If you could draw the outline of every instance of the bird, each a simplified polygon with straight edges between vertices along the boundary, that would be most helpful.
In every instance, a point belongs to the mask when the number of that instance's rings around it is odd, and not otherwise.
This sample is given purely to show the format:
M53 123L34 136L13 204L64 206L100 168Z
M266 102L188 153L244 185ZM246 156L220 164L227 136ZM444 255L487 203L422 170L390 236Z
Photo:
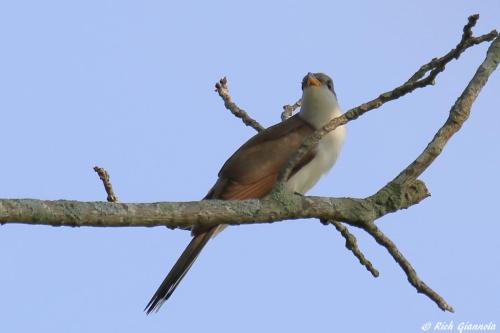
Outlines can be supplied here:
M225 163L218 174L218 180L203 199L238 200L262 198L271 191L278 178L278 174L293 154L298 150L304 139L325 125L332 119L342 115L337 99L332 79L326 73L309 73L302 79L302 97L300 111L287 119L258 133L241 146ZM285 190L303 195L317 183L321 176L327 172L336 162L345 138L345 126L340 126L324 136L295 166L285 184ZM158 311L165 301L168 300L209 240L223 229L225 224L211 227L196 226L191 229L192 239L144 309L147 314Z

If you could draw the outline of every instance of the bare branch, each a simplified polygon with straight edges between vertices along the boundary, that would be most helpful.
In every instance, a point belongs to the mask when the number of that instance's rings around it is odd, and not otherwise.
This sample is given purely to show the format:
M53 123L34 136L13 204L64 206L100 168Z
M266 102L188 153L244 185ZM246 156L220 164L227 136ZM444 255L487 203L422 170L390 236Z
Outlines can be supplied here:
M365 199L304 196L283 192L262 199L242 200L204 200L193 202L129 203L86 202L62 200L50 201L27 199L0 199L0 224L11 223L36 224L59 226L80 226L111 227L139 226L143 227L164 226L175 228L188 229L195 225L207 227L223 224L233 225L282 221L290 219L311 218L341 221L360 228L365 222L374 220L380 214L378 205L386 204L395 210L386 210L386 214L396 211L395 202L401 210L418 203L428 196L427 188L421 181L419 188L406 186L388 189L382 193Z
M359 249L357 245L357 241L355 236L349 232L348 228L340 222L336 221L330 221L332 220L326 222L333 224L338 231L339 231L346 241L345 245L347 249L351 251L358 259L361 265L365 266L365 267L374 277L378 277L379 273L377 269L373 267L372 263L369 261Z
M486 58L477 70L474 76L450 110L449 116L445 123L438 131L434 137L421 154L393 180L398 183L402 183L420 176L432 163L441 152L451 137L460 129L463 124L469 117L472 105L491 74L496 68L500 60L500 37L497 37L489 47Z
M11 223L38 224L58 226L110 226L114 227L133 226L166 226L170 228L189 229L194 226L208 227L223 224L233 225L279 221L303 218L315 218L333 223L346 240L346 245L360 261L374 276L378 276L378 272L358 249L356 240L342 223L360 227L371 235L381 245L385 247L407 275L409 282L421 293L425 294L443 310L452 312L453 308L439 295L420 280L410 263L401 253L393 242L376 227L374 221L382 216L415 205L430 195L424 183L417 179L437 157L453 134L457 132L468 117L473 103L500 61L500 39L496 31L477 37L472 37L472 27L476 24L478 16L474 15L468 18L460 43L443 57L434 59L424 65L401 86L382 94L375 99L350 110L332 121L309 137L280 173L278 184L268 196L262 199L229 201L219 200L204 200L196 202L169 202L145 204L63 201L48 201L25 199L0 199L0 224ZM298 196L281 190L293 167L325 134L373 109L422 87L433 84L436 77L452 59L457 59L468 47L494 39L485 59L464 91L452 107L448 119L422 153L394 179L372 196L361 199ZM216 90L223 99L226 107L247 125L261 132L263 127L232 102L227 86L227 81L224 77L216 86ZM96 167L108 194L108 202L117 200L113 193L107 172L103 169ZM292 111L300 105L296 103L288 108ZM284 117L288 114L285 106Z
M97 173L99 177L102 181L106 192L107 194L107 201L110 202L118 202L118 198L114 193L108 172L105 169L98 166L96 166L92 169Z
M450 110L450 114L444 125L441 127L432 140L420 155L393 180L377 192L377 200L384 196L383 192L388 189L396 187L413 182L419 176L425 171L440 153L453 134L459 130L470 114L471 108L480 91L487 81L492 72L496 69L500 60L500 37L496 37L488 50L486 58L477 70L475 74L461 95ZM374 223L367 223L362 228L375 238L378 243L386 248L406 274L410 283L416 288L418 292L423 293L436 303L443 311L448 311L453 312L453 309L442 297L420 280L410 263L404 257L393 242L378 229ZM379 214L386 214L385 210L387 207L384 203L383 208L380 206Z
M496 30L493 30L487 34L477 37L473 37L472 29L476 24L480 15L477 14L469 16L468 23L464 27L462 37L458 45L444 56L440 58L434 58L428 63L422 66L406 83L414 82L422 78L426 73L432 69L436 72L429 74L432 81L438 73L444 70L447 63L453 59L458 59L461 54L467 48L481 43L485 41L492 41L498 34Z
M498 34L495 30L485 35L478 37L471 37L470 30L477 20L476 16L471 16L468 23L464 28L465 33L458 45L451 51L441 58L435 59L423 66L404 84L388 92L383 93L376 98L357 107L351 109L342 115L332 120L322 128L316 131L303 142L301 146L297 151L290 159L281 171L276 185L274 190L282 190L285 181L289 176L293 169L297 164L321 138L339 126L343 125L352 120L356 119L367 112L374 109L378 108L385 103L401 97L417 89L433 84L436 76L445 69L446 64L455 58L455 59L468 48L484 41L492 41ZM416 77L421 77L430 70L429 76L417 81Z
M425 284L418 276L416 272L410 263L402 254L394 243L373 223L368 223L362 228L367 232L381 245L386 248L391 255L407 275L409 281L416 289L420 293L422 293L427 296L432 300L444 311L454 312L453 308L437 293Z
M283 111L281 115L281 120L284 121L292 116L294 111L301 106L302 99L298 99L294 104L288 105L283 106Z
M232 114L241 119L246 126L250 126L258 132L263 131L264 127L260 125L257 121L250 117L247 112L237 106L232 100L231 96L230 96L226 77L220 79L215 85L215 90L224 101L224 105Z

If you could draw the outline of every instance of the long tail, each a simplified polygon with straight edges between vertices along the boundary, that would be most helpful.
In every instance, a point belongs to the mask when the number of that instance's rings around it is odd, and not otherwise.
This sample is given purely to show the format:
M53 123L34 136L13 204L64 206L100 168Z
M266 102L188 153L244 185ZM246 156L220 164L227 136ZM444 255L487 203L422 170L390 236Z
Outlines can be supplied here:
M192 265L201 251L207 243L210 238L218 231L218 225L208 230L193 237L193 238L181 255L147 305L144 310L148 314L154 311L158 311L162 305L172 294L180 282Z

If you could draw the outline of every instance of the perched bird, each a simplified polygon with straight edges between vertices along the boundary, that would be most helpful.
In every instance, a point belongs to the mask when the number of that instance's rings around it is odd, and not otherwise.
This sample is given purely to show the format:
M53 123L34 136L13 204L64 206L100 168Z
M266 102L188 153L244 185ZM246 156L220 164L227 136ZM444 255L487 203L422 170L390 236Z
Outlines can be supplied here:
M334 118L341 115L334 88L332 78L322 73L309 73L302 79L302 100L300 112L284 121L266 129L255 135L239 148L224 164L218 175L218 179L204 199L239 200L257 198L261 198L270 192L277 180L278 174L284 165L297 150L305 138ZM316 184L320 177L334 165L344 140L345 134L345 129L342 125L326 135L295 167L286 183L286 190L296 193L303 194ZM170 297L197 257L210 238L223 229L224 224L210 228L196 227L192 230L192 239L145 308L147 314L159 309L164 302Z

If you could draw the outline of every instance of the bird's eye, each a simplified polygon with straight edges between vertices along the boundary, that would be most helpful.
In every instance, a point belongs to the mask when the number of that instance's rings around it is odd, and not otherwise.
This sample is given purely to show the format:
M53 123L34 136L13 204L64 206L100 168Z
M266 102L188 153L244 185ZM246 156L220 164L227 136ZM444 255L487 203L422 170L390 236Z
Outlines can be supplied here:
M330 90L333 90L333 85L332 81L328 81L327 85Z

